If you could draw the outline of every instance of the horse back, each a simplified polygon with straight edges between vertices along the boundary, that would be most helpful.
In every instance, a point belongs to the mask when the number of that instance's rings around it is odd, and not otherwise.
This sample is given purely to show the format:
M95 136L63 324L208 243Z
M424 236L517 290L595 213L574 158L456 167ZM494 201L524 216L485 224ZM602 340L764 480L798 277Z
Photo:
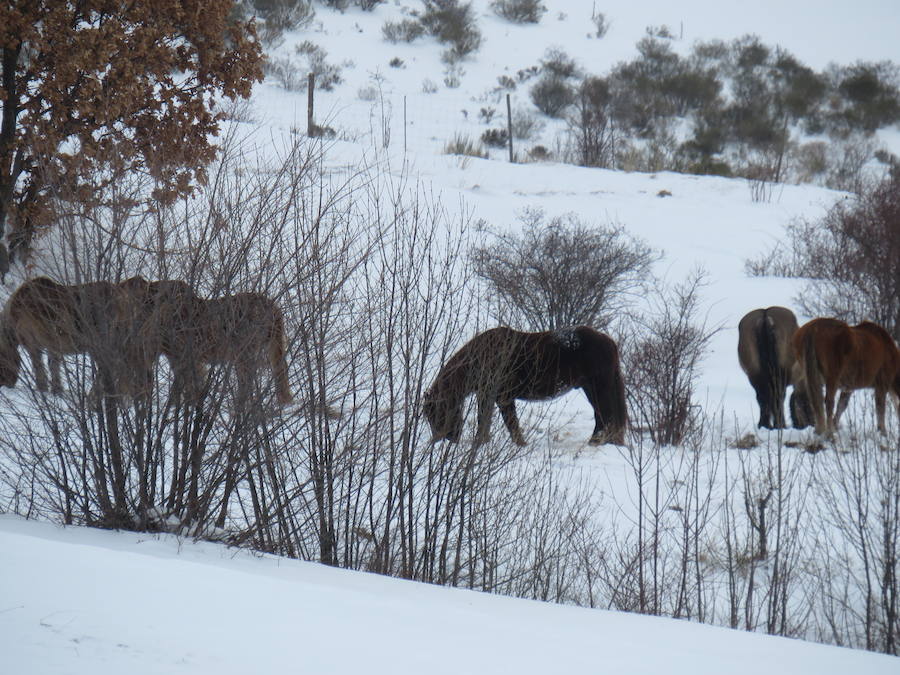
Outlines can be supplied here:
M841 383L848 388L861 388L871 386L882 388L891 388L900 370L900 353L893 339L885 329L872 322L863 322L850 329L853 339L853 357Z
M752 377L760 375L767 366L781 368L790 377L795 361L795 355L792 346L792 340L798 328L796 317L791 310L780 306L772 306L764 309L760 308L747 313L740 321L738 327L739 338L738 343L738 351L739 363L746 374Z

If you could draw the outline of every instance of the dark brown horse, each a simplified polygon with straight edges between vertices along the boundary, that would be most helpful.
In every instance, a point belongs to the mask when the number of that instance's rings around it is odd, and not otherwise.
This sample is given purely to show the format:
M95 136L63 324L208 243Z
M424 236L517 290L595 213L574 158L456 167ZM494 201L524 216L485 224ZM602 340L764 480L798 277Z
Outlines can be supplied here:
M149 368L159 353L166 356L174 373L176 386L192 400L196 399L206 380L205 365L227 364L234 367L237 380L237 398L242 401L250 393L255 375L265 364L271 369L275 381L277 402L282 406L292 402L285 356L285 338L282 312L271 299L259 293L243 293L210 300L199 297L186 282L175 280L147 281L139 276L121 283L140 309L134 320L135 352L143 355Z
M470 393L476 393L478 413L476 446L489 440L493 405L496 404L513 441L520 446L526 444L516 415L515 400L544 400L557 397L573 388L582 388L594 410L595 427L589 442L596 444L607 442L624 444L627 419L623 379L620 370L618 348L610 337L589 327L583 326L536 333L521 332L505 327L494 328L477 335L452 356L440 370L433 384L424 396L423 411L432 429L434 441L445 439L455 443L460 440L463 422L463 402Z
M832 318L817 318L800 327L793 340L795 355L802 369L806 389L814 412L816 433L826 436L834 432L854 390L868 388L874 388L878 431L885 432L885 405L888 391L900 398L900 351L887 331L872 322L864 322L852 327L842 321ZM835 413L835 394L841 390L840 399ZM823 385L825 390L824 401L822 395Z
M38 391L49 389L41 353L47 352L53 393L61 393L60 369L63 356L70 354L88 353L96 363L101 382L109 394L111 388L129 396L132 392L127 371L122 365L119 354L122 337L118 330L127 311L126 301L116 285L103 281L74 285L60 284L46 277L39 277L23 283L10 297L3 311L0 335L0 385L13 387L17 381L21 362L18 352L19 345L24 347L32 362Z
M791 341L798 327L798 323L792 310L778 306L752 310L739 321L738 359L755 392L760 409L759 427L773 429L785 428L784 403L787 386L795 385L790 401L791 416L794 428L804 428L812 422L812 413L805 392L799 391L796 385L794 371L796 363Z

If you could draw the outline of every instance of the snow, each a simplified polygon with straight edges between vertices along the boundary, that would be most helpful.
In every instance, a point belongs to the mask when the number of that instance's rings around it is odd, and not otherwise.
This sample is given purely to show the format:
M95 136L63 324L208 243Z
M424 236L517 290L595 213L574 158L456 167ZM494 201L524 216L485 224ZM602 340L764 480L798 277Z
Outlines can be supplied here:
M220 545L179 540L174 537L65 528L4 515L0 519L0 643L4 673L46 675L55 673L130 674L190 673L216 675L258 673L507 673L528 674L608 672L620 675L793 673L878 675L898 672L898 660L882 655L659 618L561 606L426 585L225 548Z
M5 673L424 673L582 673L652 674L899 673L900 660L882 655L672 620L552 605L414 583L163 536L63 528L0 515L0 670ZM440 48L428 37L412 45L391 45L381 40L381 25L416 1L381 4L371 15L352 8L342 15L319 6L313 29L288 36L279 51L290 56L296 43L307 38L327 49L329 62L353 61L342 70L346 81L333 92L317 94L317 121L334 126L339 136L327 153L334 171L368 160L397 175L402 170L441 196L448 209L465 209L496 227L515 228L520 210L540 207L550 216L573 212L587 222L621 224L665 255L654 271L674 283L701 265L709 276L702 297L708 327L719 327L703 365L698 398L741 432L752 429L757 413L755 397L736 361L737 322L754 307L779 304L794 307L798 280L747 277L743 263L778 245L792 219L818 217L841 195L815 186L778 186L770 202L753 202L747 181L662 173L623 173L550 163L508 164L500 150L489 160L449 157L439 151L457 130L476 136L486 127L476 121L480 107L501 105L487 93L501 76L538 63L548 47L561 46L585 68L599 74L632 55L647 26L668 25L685 53L696 40L724 39L757 32L766 44L782 44L813 69L860 60L900 59L897 31L900 6L893 0L848 3L794 2L598 2L612 26L603 40L591 36L590 1L544 1L551 8L539 26L512 26L487 11L487 0L476 1L485 44L464 67L460 89L443 87ZM609 445L582 456L594 422L583 396L571 392L554 404L558 415L574 418L558 443L566 454L559 464L578 469L627 511L628 466ZM306 124L306 92L286 92L270 79L256 88L252 100L253 122L236 124L246 137L247 156L273 153ZM387 104L360 100L359 90L380 80ZM900 146L900 129L879 134L896 151ZM386 117L394 138L387 144L378 129ZM403 96L410 122L403 155ZM421 93L425 78L439 84L436 94ZM387 66L394 56L404 59L404 69ZM520 90L515 106L528 101Z

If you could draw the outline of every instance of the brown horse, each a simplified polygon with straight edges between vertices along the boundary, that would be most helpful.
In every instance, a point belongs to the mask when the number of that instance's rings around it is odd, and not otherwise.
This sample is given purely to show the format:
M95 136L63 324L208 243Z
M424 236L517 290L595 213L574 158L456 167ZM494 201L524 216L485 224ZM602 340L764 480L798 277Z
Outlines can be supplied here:
M456 352L440 370L433 384L424 396L423 411L433 432L433 441L445 439L455 443L460 440L463 422L463 403L468 394L476 392L478 419L475 445L481 445L489 439L493 405L496 404L513 441L519 445L526 445L515 410L515 399L544 400L557 397L573 388L582 388L594 410L595 427L589 443L596 444L607 442L623 445L627 418L623 380L620 370L618 348L610 337L589 327L582 326L537 333L526 333L503 327L494 328L477 335Z
M787 385L795 385L790 400L790 410L794 428L804 428L811 423L812 413L806 394L798 389L794 371L796 363L791 341L798 327L796 317L791 310L778 306L751 310L739 322L738 356L741 367L747 376L755 392L760 409L759 427L771 429L785 429L784 402Z
M803 372L806 389L814 412L816 432L822 436L834 432L854 390L868 388L874 388L878 430L885 434L885 412L886 396L889 391L900 398L900 351L887 331L872 322L864 322L852 327L842 321L832 318L817 318L800 327L793 339L794 352ZM839 388L842 393L835 413L835 395ZM823 384L825 389L824 402L822 396Z
M38 390L47 392L48 384L41 353L47 352L53 393L62 392L60 372L63 355L87 353L94 359L104 390L119 389L130 395L129 381L118 355L122 337L119 332L120 322L127 312L125 300L114 284L104 281L73 285L60 284L46 277L39 277L25 282L12 294L3 310L0 334L0 385L13 387L17 381L21 363L18 351L20 345L24 347L32 362Z
M292 402L285 356L285 339L282 312L272 300L258 293L242 293L206 301L195 294L186 282L175 280L147 281L139 276L121 283L140 309L135 319L136 353L142 355L149 368L158 354L165 354L173 371L177 388L195 401L205 382L205 365L230 364L236 371L238 400L245 400L251 389L255 373L268 363L275 380L277 401L282 406Z

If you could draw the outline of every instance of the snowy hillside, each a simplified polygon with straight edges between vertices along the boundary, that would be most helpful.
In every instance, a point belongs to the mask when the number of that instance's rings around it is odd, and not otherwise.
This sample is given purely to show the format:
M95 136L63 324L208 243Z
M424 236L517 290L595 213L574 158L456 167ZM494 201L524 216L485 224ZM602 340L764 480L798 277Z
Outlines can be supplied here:
M654 675L664 671L673 675L785 673L827 675L897 673L897 661L892 657L657 618L550 605L406 582L224 548L144 535L56 527L5 516L0 518L0 641L4 672L33 675L193 673L197 675L281 673L503 673L530 674L612 672L622 675Z

